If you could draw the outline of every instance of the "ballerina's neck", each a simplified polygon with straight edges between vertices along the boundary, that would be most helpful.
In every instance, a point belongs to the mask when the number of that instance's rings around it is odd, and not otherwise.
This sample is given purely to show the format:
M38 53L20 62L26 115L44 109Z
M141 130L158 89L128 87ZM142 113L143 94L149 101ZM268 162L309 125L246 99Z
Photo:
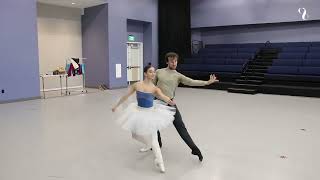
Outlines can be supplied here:
M153 85L153 80L151 79L144 79L143 82L144 85Z

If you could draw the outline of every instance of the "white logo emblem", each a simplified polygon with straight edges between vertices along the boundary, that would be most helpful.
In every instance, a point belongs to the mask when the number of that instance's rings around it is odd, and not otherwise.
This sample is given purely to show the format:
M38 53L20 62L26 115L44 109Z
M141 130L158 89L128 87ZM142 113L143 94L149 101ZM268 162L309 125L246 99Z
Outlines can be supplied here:
M298 11L298 13L302 15L302 20L307 20L309 17L308 13L307 15L307 10L304 8L299 8Z

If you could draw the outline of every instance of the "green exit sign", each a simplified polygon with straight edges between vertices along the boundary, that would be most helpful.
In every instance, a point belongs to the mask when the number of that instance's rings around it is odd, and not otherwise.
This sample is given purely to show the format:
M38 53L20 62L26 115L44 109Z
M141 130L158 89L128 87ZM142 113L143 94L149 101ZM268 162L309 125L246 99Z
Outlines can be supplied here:
M128 36L128 41L135 41L135 36L131 35Z

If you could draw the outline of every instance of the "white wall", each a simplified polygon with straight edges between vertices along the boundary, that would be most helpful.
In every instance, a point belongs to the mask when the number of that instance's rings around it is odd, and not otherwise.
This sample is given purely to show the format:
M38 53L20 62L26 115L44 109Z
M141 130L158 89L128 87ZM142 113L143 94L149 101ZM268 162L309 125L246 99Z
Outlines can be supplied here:
M59 66L65 67L65 60L69 57L82 57L82 46L81 23L81 16L82 10L75 8L69 8L49 5L38 3L38 36L39 56L40 74L55 70ZM45 81L45 89L51 89L60 88L59 82L59 78L47 78ZM70 87L82 86L82 77L80 76L69 78L68 84ZM65 80L63 80L63 84L65 87Z

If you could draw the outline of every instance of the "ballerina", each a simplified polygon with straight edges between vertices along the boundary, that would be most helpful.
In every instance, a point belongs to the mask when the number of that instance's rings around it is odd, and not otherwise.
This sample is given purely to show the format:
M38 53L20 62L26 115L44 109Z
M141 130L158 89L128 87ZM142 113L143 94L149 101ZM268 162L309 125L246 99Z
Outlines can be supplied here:
M163 174L165 170L162 154L159 145L157 137L157 131L165 128L172 124L174 119L175 111L174 107L166 106L169 104L174 106L175 104L171 99L163 94L160 89L153 84L153 81L155 77L155 68L150 64L144 68L144 80L136 83L130 86L128 93L122 97L119 101L112 109L113 112L116 112L118 107L124 102L132 95L136 93L137 98L137 102L129 104L124 110L120 112L117 121L121 124L122 128L131 132L134 139L144 144L145 147L140 149L140 152L145 152L152 149L155 157L155 166L160 169ZM155 96L156 97L161 100L154 100Z

